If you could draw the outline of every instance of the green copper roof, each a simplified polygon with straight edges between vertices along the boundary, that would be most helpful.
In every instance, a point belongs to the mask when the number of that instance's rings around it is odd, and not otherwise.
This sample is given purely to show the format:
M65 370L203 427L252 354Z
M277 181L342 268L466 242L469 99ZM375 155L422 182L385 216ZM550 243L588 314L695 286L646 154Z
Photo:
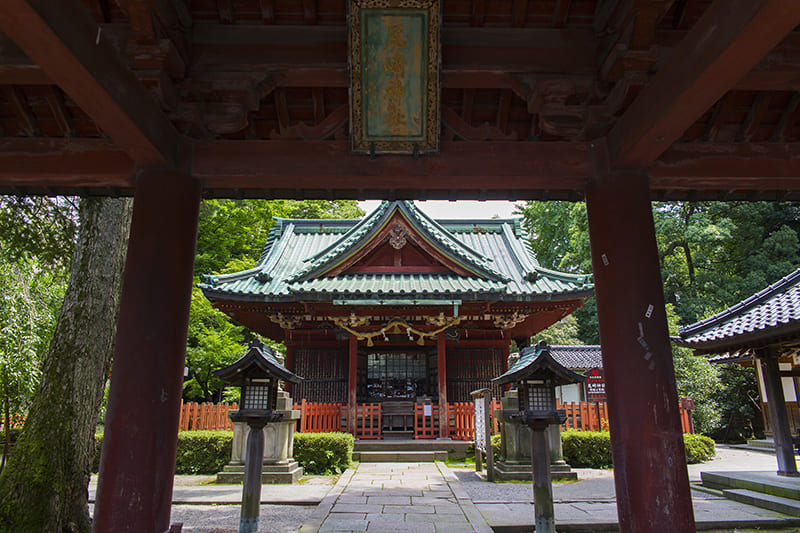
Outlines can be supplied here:
M359 299L397 298L458 299L465 301L539 301L581 298L591 295L593 288L590 276L561 273L540 267L525 242L519 219L467 220L432 221L413 202L383 202L374 212L359 220L277 220L258 265L253 269L238 273L206 277L206 283L200 285L208 298L256 302L329 301L342 298ZM344 257L370 239L394 211L400 209L414 229L443 254L473 274L467 276L450 273L367 273L343 274L333 277L322 275Z

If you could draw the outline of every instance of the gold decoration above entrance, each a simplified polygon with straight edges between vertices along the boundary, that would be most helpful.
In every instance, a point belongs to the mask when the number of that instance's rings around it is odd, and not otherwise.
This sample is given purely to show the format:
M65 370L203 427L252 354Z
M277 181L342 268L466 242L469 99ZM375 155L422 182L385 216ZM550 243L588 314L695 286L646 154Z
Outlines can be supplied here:
M384 341L389 342L388 334L407 334L410 341L416 340L418 345L424 345L426 337L432 339L447 329L461 322L462 317L453 317L447 321L445 326L433 331L422 331L413 327L403 320L392 320L378 330L367 332L363 332L357 331L345 325L346 321L335 318L333 320L338 326L352 334L359 340L366 340L369 347L374 346L374 338L378 337L382 337Z
M439 134L440 18L440 0L350 0L349 32L349 57L351 78L350 95L350 135L352 152L368 154L421 154L438 152Z

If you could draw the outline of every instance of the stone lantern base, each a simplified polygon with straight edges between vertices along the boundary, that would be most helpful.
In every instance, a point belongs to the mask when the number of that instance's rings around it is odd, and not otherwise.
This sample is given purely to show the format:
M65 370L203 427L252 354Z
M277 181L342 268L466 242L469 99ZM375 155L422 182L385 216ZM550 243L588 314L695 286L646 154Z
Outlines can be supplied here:
M501 416L500 426L502 447L501 452L503 459L496 462L495 467L495 475L497 479L505 481L509 480L532 481L531 450L531 430L527 425L504 422ZM577 475L564 460L561 442L561 428L557 425L551 425L547 431L550 444L551 470L551 478L559 480L577 480ZM503 411L518 412L518 398L516 389L504 393L501 400Z
M292 400L287 392L279 391L278 396L276 413L283 413L282 421L268 424L264 428L264 460L262 468L262 484L295 483L303 476L303 470L293 458L293 439L296 421L300 418L300 410L292 410ZM216 483L237 484L243 482L244 474L245 447L250 429L246 423L237 421L234 425L234 432L232 445L231 460L217 476Z

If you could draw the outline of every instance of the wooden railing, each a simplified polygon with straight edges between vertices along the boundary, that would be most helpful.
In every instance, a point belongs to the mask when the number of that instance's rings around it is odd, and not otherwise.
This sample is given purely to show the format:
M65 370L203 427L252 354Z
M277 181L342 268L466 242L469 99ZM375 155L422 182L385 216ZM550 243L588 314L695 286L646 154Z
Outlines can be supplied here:
M608 430L609 427L608 420L609 419L607 406L606 402L597 402L593 403L585 402L576 402L562 403L557 400L557 408L566 410L567 415L567 419L562 426L565 429L574 429L586 431L591 431ZM693 433L693 427L691 421L691 412L680 406L680 414L682 429L683 433Z
M233 430L233 424L228 417L228 411L238 409L237 404L186 403L182 405L179 425L180 431L195 430ZM343 431L343 405L338 403L320 403L303 401L294 404L294 408L302 412L296 429L301 432L318 432ZM595 431L608 429L608 411L606 403L571 402L565 403L558 402L557 407L566 411L568 417L562 428ZM455 440L474 440L474 402L454 402L448 404L449 436ZM356 413L356 438L381 439L381 403L357 404ZM430 414L426 416L423 404L414 404L414 438L438 438L439 410L438 404L431 404ZM692 433L691 412L681 407L680 412L683 433ZM491 408L493 415L495 410L501 408L501 403L493 398ZM499 433L498 419L492 416L493 433Z
M342 404L336 403L324 403L308 402L302 399L299 404L295 403L293 408L301 410L298 431L306 433L335 432L342 430Z
M228 416L228 411L239 409L237 404L220 403L216 404L210 403L186 403L181 406L179 425L179 431L198 430L233 430L233 423Z
M356 437L362 439L382 439L382 425L381 412L382 404L378 403L370 403L368 404L357 404L356 409Z

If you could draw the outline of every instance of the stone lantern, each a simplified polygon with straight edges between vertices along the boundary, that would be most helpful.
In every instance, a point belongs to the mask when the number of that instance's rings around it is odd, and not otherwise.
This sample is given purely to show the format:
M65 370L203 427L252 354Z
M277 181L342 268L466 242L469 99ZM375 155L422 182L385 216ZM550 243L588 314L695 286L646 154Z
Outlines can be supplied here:
M550 425L561 424L566 420L566 411L557 409L555 387L583 381L585 378L561 365L551 356L549 347L545 342L541 342L534 347L527 347L522 350L518 361L504 374L492 380L497 386L515 382L518 390L518 411L503 410L500 416L508 422L528 425L531 430L531 453L536 533L555 533L552 488L550 470L550 448L547 436L547 430Z
M264 455L264 426L281 424L293 427L291 400L286 393L279 391L280 381L301 382L300 378L283 367L278 360L274 351L259 340L255 340L245 355L230 366L215 371L214 375L222 381L241 387L240 410L229 412L229 417L236 423L245 423L249 429L247 439L244 469L242 506L239 533L249 533L258 531L258 523ZM293 431L289 431L289 438L293 439ZM287 412L286 408L287 399L289 405ZM287 413L289 420L285 420Z

